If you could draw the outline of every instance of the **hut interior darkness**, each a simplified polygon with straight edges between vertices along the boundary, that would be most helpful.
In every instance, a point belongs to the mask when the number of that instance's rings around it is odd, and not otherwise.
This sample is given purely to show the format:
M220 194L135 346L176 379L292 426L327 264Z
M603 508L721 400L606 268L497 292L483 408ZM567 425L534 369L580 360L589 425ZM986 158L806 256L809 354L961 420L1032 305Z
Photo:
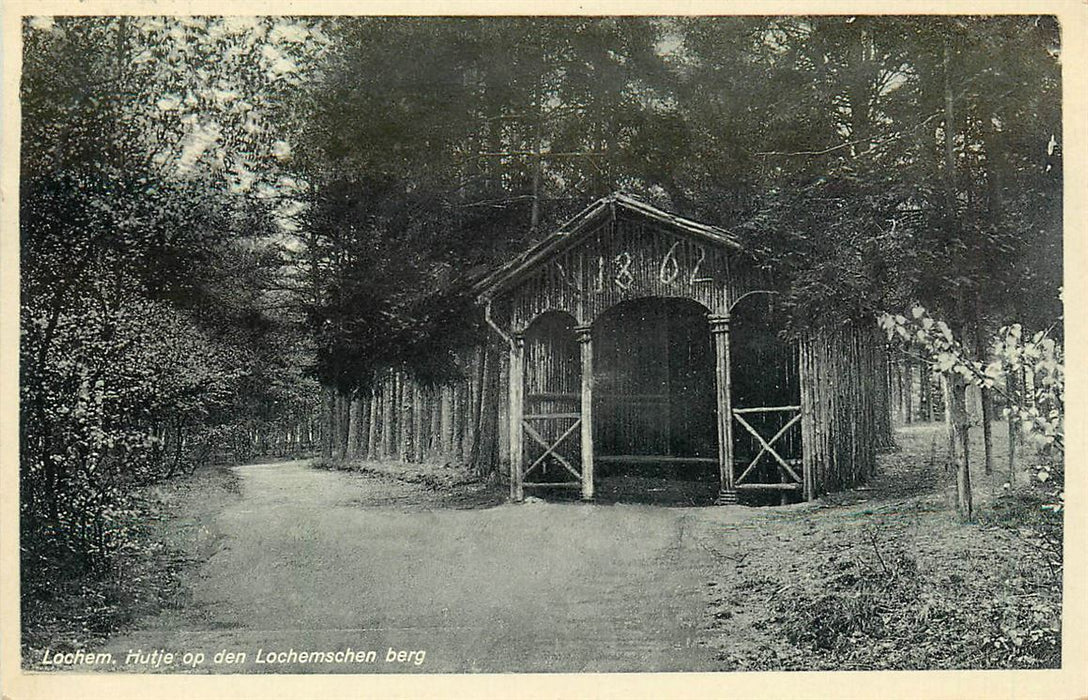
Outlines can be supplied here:
M509 345L508 417L511 498L522 501L526 488L576 488L584 499L593 499L598 476L639 471L691 479L717 480L719 503L735 503L740 493L785 500L807 498L863 481L873 470L878 422L872 418L887 393L879 382L887 377L876 335L848 327L793 343L781 340L767 270L761 269L729 232L662 211L627 195L615 194L599 200L533 248L496 271L480 287L487 320Z

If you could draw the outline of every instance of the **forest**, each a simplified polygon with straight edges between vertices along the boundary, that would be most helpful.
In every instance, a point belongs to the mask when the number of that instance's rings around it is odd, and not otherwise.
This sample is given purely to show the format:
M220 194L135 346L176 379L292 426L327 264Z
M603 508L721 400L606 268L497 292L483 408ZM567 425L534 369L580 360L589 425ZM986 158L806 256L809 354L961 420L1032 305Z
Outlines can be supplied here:
M111 571L118 554L133 546L134 491L149 484L184 478L204 463L302 455L452 462L480 480L502 478L495 414L501 356L476 303L475 284L600 196L619 191L735 233L774 275L789 335L859 321L889 332L889 349L946 375L951 440L967 445L963 388L980 386L985 426L1003 415L1058 455L1045 474L1060 500L1063 405L1061 26L1053 16L874 16L461 18L307 17L26 17L22 31L20 227L20 513L24 591L46 589L52 579ZM970 460L960 452L960 480Z

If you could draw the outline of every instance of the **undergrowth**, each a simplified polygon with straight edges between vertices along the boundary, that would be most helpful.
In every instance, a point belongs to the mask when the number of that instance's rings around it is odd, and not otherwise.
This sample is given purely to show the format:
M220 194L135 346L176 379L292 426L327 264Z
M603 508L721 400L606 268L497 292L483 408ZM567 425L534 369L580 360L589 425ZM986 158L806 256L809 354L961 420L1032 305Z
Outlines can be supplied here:
M1034 548L1033 542L1021 541L1016 549L1035 553L1026 558L992 556L986 559L987 571L972 571L970 567L925 564L928 558L918 555L910 538L882 542L876 524L859 531L862 541L846 556L830 553L802 583L786 583L777 589L770 602L770 626L798 651L803 667L831 669L959 669L1058 668L1061 664L1061 579L1056 575L1050 550ZM1019 533L1023 528L1023 519L1015 518L1004 525L1014 523ZM1000 507L1010 509L1022 507L1010 502Z
M194 562L193 552L186 552L176 530L166 529L175 513L183 509L180 501L198 501L210 505L212 493L237 493L236 477L222 469L209 468L131 493L113 514L111 536L117 543L108 558L93 566L75 552L66 552L55 547L23 547L20 565L22 645L23 665L29 667L39 662L46 648L57 653L92 649L133 621L179 603L184 595L181 585L182 570Z
M392 461L371 461L330 458L325 457L313 460L311 466L317 469L352 472L393 478L404 482L424 485L432 489L446 489L480 482L478 478L461 467L451 464L426 464Z

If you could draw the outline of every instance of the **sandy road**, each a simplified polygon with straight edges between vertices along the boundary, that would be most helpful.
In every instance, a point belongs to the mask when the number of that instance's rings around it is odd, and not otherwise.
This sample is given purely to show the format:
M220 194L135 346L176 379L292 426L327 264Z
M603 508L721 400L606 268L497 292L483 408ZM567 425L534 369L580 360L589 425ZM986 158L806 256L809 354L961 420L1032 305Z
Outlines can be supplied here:
M304 461L237 467L243 494L205 525L216 546L190 579L191 605L146 621L135 630L112 639L103 650L113 654L115 670L147 672L184 670L183 654L204 654L195 672L283 673L673 671L713 670L717 665L705 641L706 587L713 556L697 539L743 515L744 509L678 509L649 506L536 503L464 510L429 506L421 487L381 478L310 469ZM294 661L294 652L375 651L374 661ZM129 651L149 652L160 649L176 654L172 664L155 665L152 657L129 661ZM245 653L244 663L214 662L221 651ZM390 650L414 652L406 661L388 660Z

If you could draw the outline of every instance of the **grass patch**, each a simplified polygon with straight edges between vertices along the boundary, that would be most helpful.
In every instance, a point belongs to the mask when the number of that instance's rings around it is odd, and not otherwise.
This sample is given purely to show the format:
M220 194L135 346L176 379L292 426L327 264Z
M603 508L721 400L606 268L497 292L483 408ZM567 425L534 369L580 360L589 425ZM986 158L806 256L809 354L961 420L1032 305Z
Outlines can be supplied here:
M773 598L771 622L792 646L797 647L814 667L828 669L869 669L1060 668L1060 602L1037 590L1041 577L1028 575L1008 560L989 575L1004 579L996 586L985 578L970 581L971 572L940 573L935 570L921 571L917 558L899 545L884 547L877 545L869 556L853 558L831 557L819 566L809 587L786 586Z
M309 462L312 468L333 471L343 471L368 477L383 479L390 483L400 484L411 490L410 502L419 507L446 507L460 509L486 508L504 503L507 498L504 488L497 480L481 480L462 466L453 464L415 463L392 461L376 461L353 459L318 458ZM387 498L385 504L394 502Z
M402 482L422 485L435 490L451 489L456 487L480 483L479 479L461 466L449 464L425 464L394 461L376 461L352 459L319 458L312 461L310 465L314 468L335 471L345 471L369 475L392 478Z

